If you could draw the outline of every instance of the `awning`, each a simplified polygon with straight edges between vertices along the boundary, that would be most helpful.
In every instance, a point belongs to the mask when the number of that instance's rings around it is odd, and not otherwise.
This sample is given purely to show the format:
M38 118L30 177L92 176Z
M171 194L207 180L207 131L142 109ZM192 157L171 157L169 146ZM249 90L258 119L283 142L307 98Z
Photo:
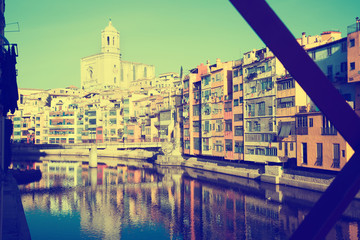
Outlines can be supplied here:
M282 122L280 128L280 130L278 136L282 138L285 138L289 136L291 128L291 122Z

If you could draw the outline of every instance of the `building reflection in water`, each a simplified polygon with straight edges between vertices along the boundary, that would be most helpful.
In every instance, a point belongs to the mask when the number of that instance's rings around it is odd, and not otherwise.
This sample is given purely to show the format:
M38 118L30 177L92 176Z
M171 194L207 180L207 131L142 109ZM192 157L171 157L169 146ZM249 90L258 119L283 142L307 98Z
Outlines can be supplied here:
M42 180L21 187L23 205L26 213L37 212L41 215L60 216L79 215L80 234L82 239L117 239L128 236L138 236L142 234L151 238L151 234L159 230L164 230L165 234L159 236L165 239L288 239L304 218L314 203L319 198L320 193L286 187L265 184L251 180L203 172L191 169L167 169L139 168L132 166L119 165L115 167L109 167L102 165L94 169L77 162L60 162L45 161L29 163L14 163L14 168L40 169L43 174ZM360 206L355 200L343 217L329 234L327 239L359 239ZM67 230L47 225L55 231L65 231ZM34 224L29 223L31 232L36 231L30 227Z

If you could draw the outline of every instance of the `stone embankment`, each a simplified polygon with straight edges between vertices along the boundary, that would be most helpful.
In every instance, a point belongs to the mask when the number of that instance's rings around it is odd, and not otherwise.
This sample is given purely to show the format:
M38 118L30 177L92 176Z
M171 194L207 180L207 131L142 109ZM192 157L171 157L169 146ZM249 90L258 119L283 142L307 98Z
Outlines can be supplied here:
M155 164L162 166L180 166L230 175L240 177L258 180L268 183L279 185L289 186L324 192L336 176L336 173L321 173L304 170L284 169L280 166L241 164L234 164L229 162L213 161L206 159L191 157L186 160L180 156L162 155L158 155ZM97 155L99 159L111 158L134 159L140 160L149 159L154 159L157 153L140 149L134 150L119 150L115 147L108 147L104 149L98 148ZM74 149L50 149L30 150L14 152L14 154L27 154L42 155L61 156L61 160L71 156L71 160L74 157L89 157L89 149L82 149L76 148ZM360 198L360 194L358 194L356 198Z
M90 149L72 148L74 149L68 148L64 149L58 148L60 149L34 149L30 148L26 149L21 149L13 148L13 155L36 155L43 156L47 155L66 156L75 156L88 157L90 153ZM99 148L97 150L97 157L119 158L142 159L148 159L153 157L156 152L148 151L142 149L130 150L118 150L114 145L113 147Z
M226 162L214 161L210 161L206 159L192 157L186 160L179 161L175 164L175 162L170 160L166 163L163 159L159 163L163 165L173 166L171 165L180 165L184 167L213 172L257 180L268 183L279 185L289 186L317 191L324 192L336 176L336 173L325 173L313 172L305 170L284 169L280 166L262 165L238 164L234 164ZM360 193L355 197L360 199ZM171 157L167 158L171 160Z

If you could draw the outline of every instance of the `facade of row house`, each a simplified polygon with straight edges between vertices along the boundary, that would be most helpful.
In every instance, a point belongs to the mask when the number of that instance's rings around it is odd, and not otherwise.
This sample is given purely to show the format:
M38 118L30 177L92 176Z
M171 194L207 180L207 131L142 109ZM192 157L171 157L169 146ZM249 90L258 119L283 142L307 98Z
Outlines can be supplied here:
M245 161L266 163L267 162L281 162L277 154L279 145L277 141L276 100L276 90L275 83L277 78L285 73L285 69L278 59L270 52L268 48L258 50L254 50L244 54L243 62L244 82L244 115L245 129L244 133L245 137Z
M228 160L243 160L243 127L242 106L243 102L242 91L242 72L241 65L237 61L222 62L218 58L215 64L210 65L208 61L207 65L201 64L196 68L191 70L189 75L185 76L183 90L183 153L192 155L218 157ZM233 72L236 72L236 77L233 79Z

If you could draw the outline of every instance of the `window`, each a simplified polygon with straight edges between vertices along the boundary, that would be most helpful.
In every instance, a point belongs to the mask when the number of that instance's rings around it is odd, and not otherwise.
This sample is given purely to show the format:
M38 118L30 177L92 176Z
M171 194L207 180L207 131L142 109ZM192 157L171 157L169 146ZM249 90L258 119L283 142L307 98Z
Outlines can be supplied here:
M225 147L226 151L233 151L232 146L232 140L228 139L226 139L225 142Z
M243 97L240 97L239 99L239 103L243 103Z
M341 65L341 72L347 72L347 62L342 62Z
M268 115L271 115L269 116L273 115L273 108L274 107L270 106L268 108Z
M200 132L200 122L198 121L194 121L193 124L193 131L196 132Z
M248 116L250 117L255 116L255 104L249 104L248 106L247 104L248 112Z
M277 84L278 88L277 86L277 90L280 90L278 91L283 90L290 89L295 87L295 81L294 79L290 79L288 80L282 81Z
M226 113L227 112L231 112L232 110L232 102L226 102L224 107L226 108L224 109Z
M318 166L322 166L323 162L323 147L322 143L317 143L317 155L315 165Z
M295 97L283 97L285 98L281 98L277 99L277 107L280 108L287 108L294 107L295 105Z
M195 92L194 93L194 100L200 100L201 98L201 92L199 91Z
M307 143L302 143L301 154L302 163L305 164L307 164Z
M254 124L254 131L258 132L261 131L261 124L259 122L255 121Z
M251 121L247 121L247 128L249 132L252 132L252 122Z
M261 82L262 90L271 90L273 87L273 83L271 78L265 78L267 79L263 79Z
M237 106L239 106L239 100L238 99L234 99L234 107Z
M234 92L237 92L239 89L239 85L237 84L235 85L234 86Z
M279 150L282 150L282 142L279 142Z
M293 147L294 143L292 141L290 144L290 151L293 151L295 149Z
M243 119L243 114L234 114L234 119L235 123L237 121L242 121Z
M238 69L236 69L235 71L234 69L234 73L233 76L236 77L238 76Z
M201 143L200 138L194 138L194 149L197 150L201 150Z
M258 106L258 116L264 116L265 114L265 102L261 102L257 104Z
M207 76L202 77L201 81L203 86L205 86L209 85L210 81L211 81L210 76L211 75L207 75Z
M203 138L202 147L203 151L209 151L210 149L209 142L210 144L209 138Z
M273 122L271 121L269 121L268 126L269 131L273 131Z
M235 141L235 147L234 145L235 150L234 148L235 153L243 153L244 151L243 142L237 141Z
M184 81L184 89L188 89L189 87L189 81L187 80L188 81Z
M347 42L343 42L341 46L341 50L342 52L346 52L347 50Z
M89 124L93 124L92 125L96 124L96 119L89 119Z
M305 127L309 126L307 124L307 116L299 116L297 119L297 126L300 127Z
M235 136L243 136L243 126L235 126Z
M243 84L239 84L239 90L242 91L243 89Z
M200 114L200 105L194 105L193 108L193 116L199 116Z
M333 162L332 167L335 168L340 168L340 144L333 144Z
M309 127L313 127L313 118L309 118Z
M350 70L355 70L355 62L351 62L350 65Z
M332 55L332 47L328 47L327 50L327 55L330 56Z
M190 149L190 141L189 140L185 140L185 149Z
M350 39L349 42L349 48L356 46L355 45L355 39Z
M211 111L211 106L208 104L204 104L202 107L202 114L206 115L210 115Z
M232 120L225 120L225 131L232 131Z
M190 136L189 131L189 129L184 129L184 136L186 137Z
M316 52L314 51L312 52L311 53L311 58L314 60L316 60Z

